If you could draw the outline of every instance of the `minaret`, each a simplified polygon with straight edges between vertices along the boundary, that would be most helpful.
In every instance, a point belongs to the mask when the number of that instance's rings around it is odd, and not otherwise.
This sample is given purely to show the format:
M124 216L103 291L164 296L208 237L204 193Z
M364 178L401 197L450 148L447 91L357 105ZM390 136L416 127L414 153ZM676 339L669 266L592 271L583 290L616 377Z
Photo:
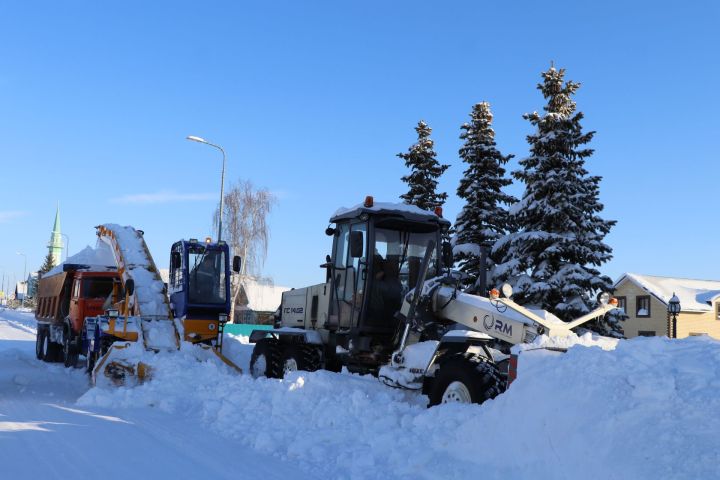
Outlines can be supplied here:
M53 266L58 266L61 262L63 245L62 240L60 222L59 204L58 203L54 225L49 244L48 243L49 252L52 256Z

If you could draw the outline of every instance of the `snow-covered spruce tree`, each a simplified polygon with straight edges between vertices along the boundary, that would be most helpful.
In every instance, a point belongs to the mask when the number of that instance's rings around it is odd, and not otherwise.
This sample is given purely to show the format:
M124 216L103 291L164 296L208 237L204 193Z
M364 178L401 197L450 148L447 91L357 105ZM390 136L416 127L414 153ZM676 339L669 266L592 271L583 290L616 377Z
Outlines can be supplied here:
M54 268L54 262L53 257L51 252L48 252L48 253L45 258L43 265L41 266L39 270L39 274L42 275L48 272L53 268Z
M530 156L520 161L521 169L512 175L526 184L522 199L510 208L510 219L517 230L497 240L492 251L502 257L493 273L495 284L508 280L514 288L516 301L524 304L539 306L567 321L587 312L595 305L594 294L599 291L609 291L613 287L610 278L600 274L597 268L611 258L611 248L602 241L615 222L602 219L598 214L604 209L599 200L599 184L601 177L589 175L584 162L594 151L586 146L591 140L595 132L582 133L581 123L584 114L576 111L576 105L572 98L580 85L571 81L564 82L565 70L552 67L542 74L543 82L537 86L547 101L543 115L536 112L524 116L537 130L526 138L530 146Z
M409 185L409 192L399 196L407 204L415 205L423 209L432 211L435 207L443 205L447 198L447 193L436 193L438 179L450 165L442 165L437 161L434 149L434 141L430 139L431 129L424 121L420 121L415 129L418 136L418 141L410 147L407 153L400 153L396 155L405 161L405 165L411 169L411 173L401 178Z
M503 192L502 188L512 183L511 178L506 178L504 166L513 155L503 156L496 147L495 133L491 126L493 118L489 103L483 102L473 105L470 122L462 125L460 138L465 142L459 150L459 156L467 166L457 190L457 196L465 200L465 204L455 222L455 234L452 240L455 259L459 264L459 268L469 276L467 284L471 286L471 290L477 287L480 271L481 246L491 247L498 238L508 233L508 213L505 207L516 202L515 198ZM492 258L488 258L488 267L492 266Z

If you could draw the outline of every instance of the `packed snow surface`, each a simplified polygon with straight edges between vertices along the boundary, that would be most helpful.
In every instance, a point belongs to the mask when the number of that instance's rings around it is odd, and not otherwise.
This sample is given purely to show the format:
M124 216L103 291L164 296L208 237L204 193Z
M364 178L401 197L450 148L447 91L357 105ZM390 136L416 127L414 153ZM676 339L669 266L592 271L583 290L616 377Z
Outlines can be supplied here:
M507 392L482 405L445 405L427 409L425 396L384 386L374 377L326 372L295 372L284 380L253 379L248 375L238 375L217 362L201 361L184 351L154 355L158 373L151 381L133 388L90 388L71 382L79 400L66 408L114 417L158 431L152 440L160 451L153 473L161 466L172 467L214 434L225 439L212 445L235 444L231 452L212 457L222 465L236 461L236 455L269 459L273 473L294 465L293 473L285 477L365 479L396 478L573 479L655 479L718 478L720 428L720 343L705 336L674 340L657 337L610 342L588 335L566 339L564 354L541 354L542 338L520 357L518 378ZM11 361L5 348L3 362L22 375L14 381L4 368L2 381L18 391L47 378L80 378L81 373L38 362L30 355ZM251 347L245 338L226 337L226 353L246 369ZM13 472L23 472L13 454L2 453L8 445L6 433L0 432L0 461ZM44 468L57 473L73 467L65 461L60 467L32 465L33 471ZM177 427L179 422L186 426L202 440L193 441ZM245 460L234 469L256 479L258 471L246 470ZM185 477L200 477L200 467L188 467ZM42 424L42 428L67 432L71 427ZM24 422L43 420L36 415L24 415ZM98 427L88 424L85 431L93 434ZM149 441L139 445L141 459ZM16 422L17 415L0 421ZM168 454L176 449L177 459Z

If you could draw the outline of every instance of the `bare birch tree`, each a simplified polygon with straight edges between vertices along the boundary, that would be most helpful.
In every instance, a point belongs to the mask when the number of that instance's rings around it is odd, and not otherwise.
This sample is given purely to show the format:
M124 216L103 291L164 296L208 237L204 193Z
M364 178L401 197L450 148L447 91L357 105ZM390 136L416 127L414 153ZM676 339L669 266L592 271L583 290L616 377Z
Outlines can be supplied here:
M231 305L230 320L235 321L235 305L242 287L249 276L258 275L266 258L270 231L267 222L267 218L276 201L275 196L268 190L264 188L257 188L248 180L239 180L224 194L223 231L223 238L229 245L232 255L238 255L242 257L242 265L239 275L233 275L231 281ZM213 222L217 229L219 209L215 209Z

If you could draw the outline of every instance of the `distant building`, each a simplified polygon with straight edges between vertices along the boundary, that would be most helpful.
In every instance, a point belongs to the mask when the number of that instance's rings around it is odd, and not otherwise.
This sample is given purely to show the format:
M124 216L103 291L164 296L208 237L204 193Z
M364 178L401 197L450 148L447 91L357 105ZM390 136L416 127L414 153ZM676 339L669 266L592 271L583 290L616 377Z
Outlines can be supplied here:
M23 301L26 297L27 291L27 282L23 281L18 281L20 282L16 282L16 284L14 294L14 298L19 301Z
M36 296L38 283L39 273L37 272L31 272L28 276L26 281L27 287L27 296L30 298L35 298Z
M250 278L243 281L244 285L238 297L236 304L234 323L257 324L270 323L275 312L280 306L283 292L291 289L287 287L276 286L269 279L254 278Z
M615 284L614 296L618 299L619 307L624 309L628 317L624 324L625 335L629 338L640 336L668 336L670 321L667 309L670 298L675 294L680 300L681 312L677 318L677 337L681 338L689 336L706 334L720 340L720 281L685 279L625 273Z

